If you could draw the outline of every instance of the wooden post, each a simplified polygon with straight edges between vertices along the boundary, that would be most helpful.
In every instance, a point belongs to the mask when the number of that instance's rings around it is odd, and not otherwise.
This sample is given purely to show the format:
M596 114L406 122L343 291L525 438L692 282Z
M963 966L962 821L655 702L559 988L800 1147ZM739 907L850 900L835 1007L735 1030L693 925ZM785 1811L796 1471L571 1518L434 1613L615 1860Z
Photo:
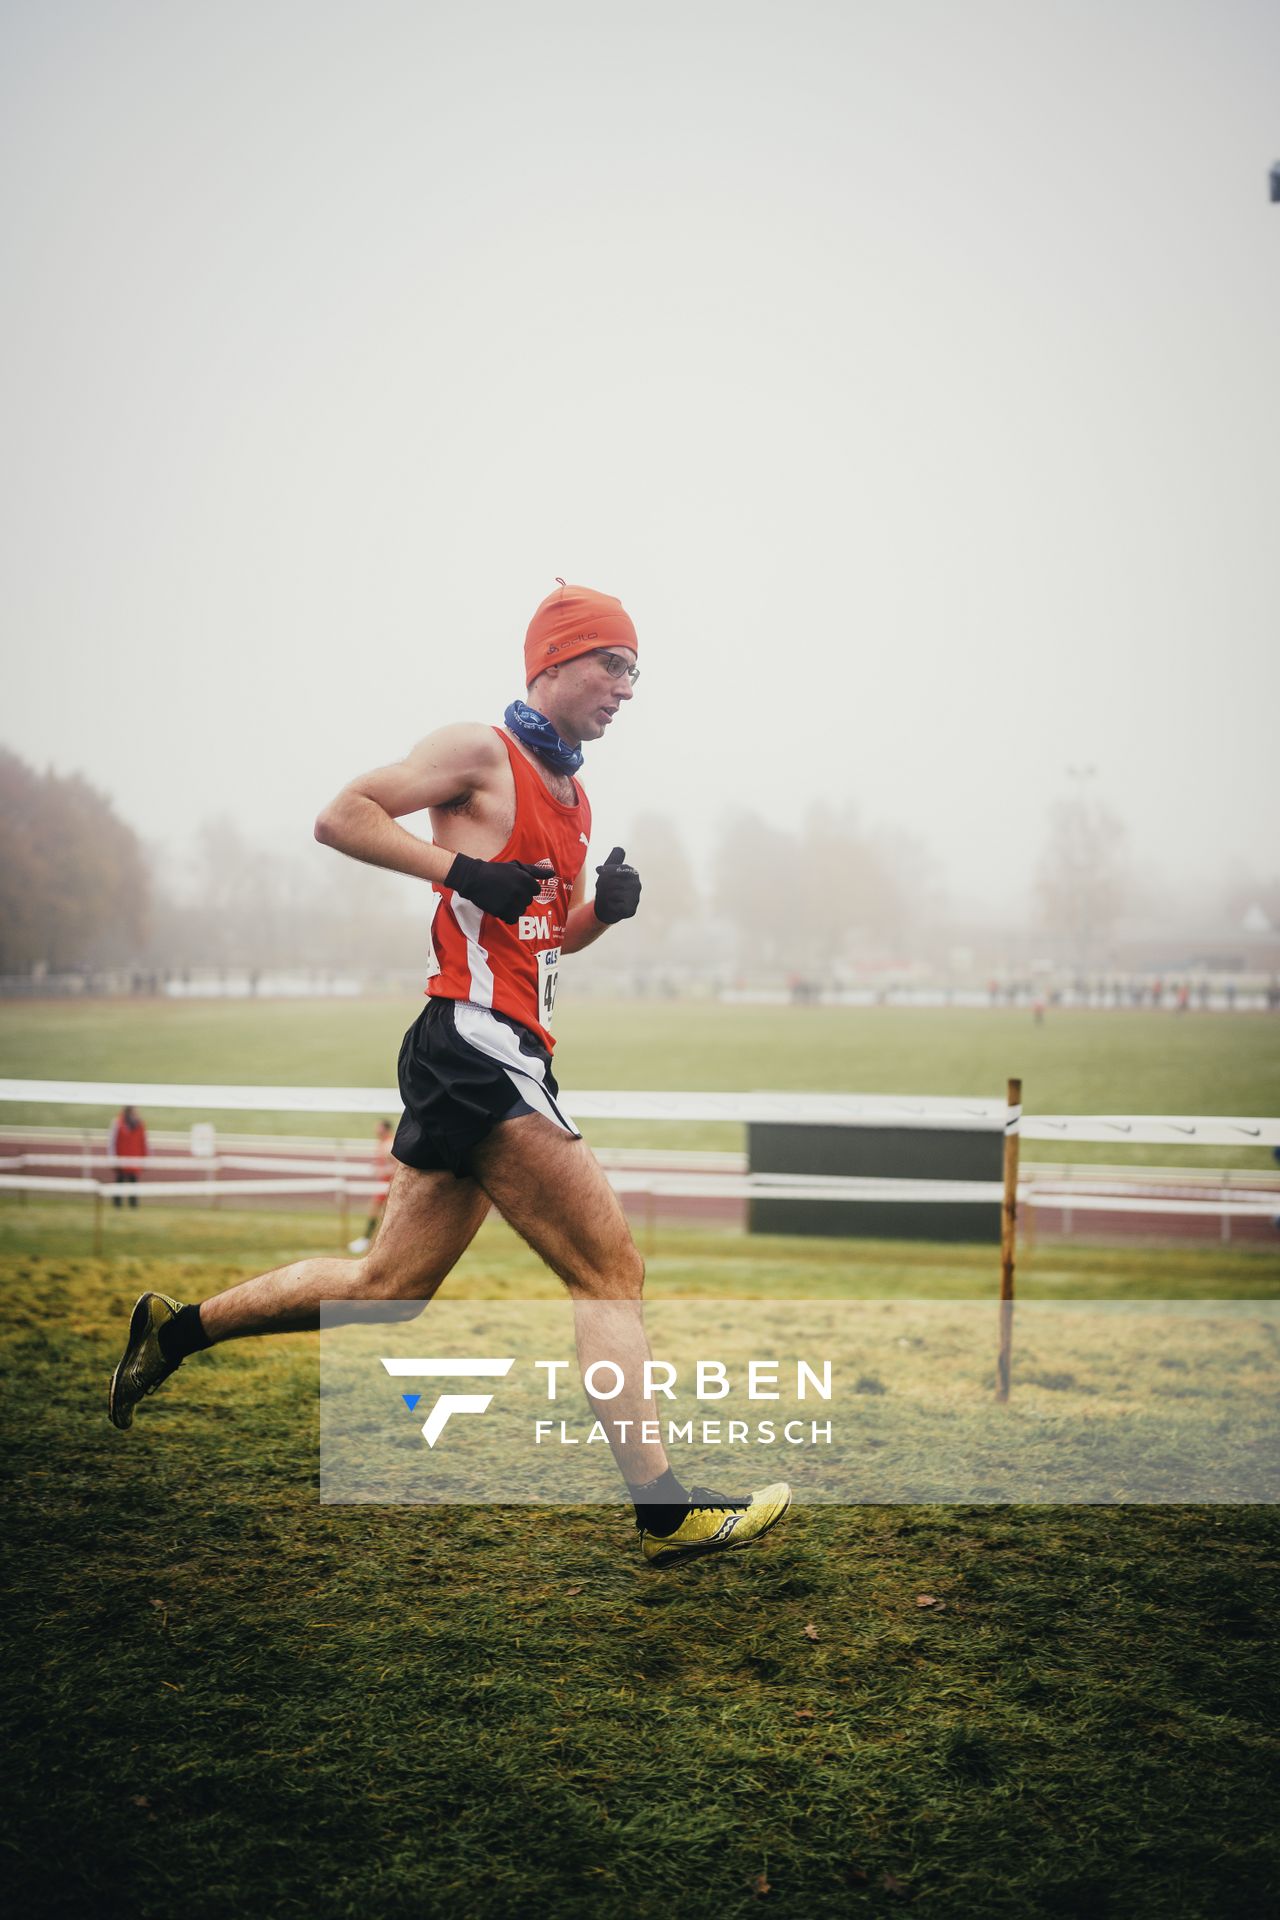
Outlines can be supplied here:
M1005 1127L1003 1159L1003 1195L1001 1225L1000 1321L996 1396L999 1403L1006 1403L1009 1397L1017 1224L1017 1192L1021 1117L1022 1083L1020 1078L1009 1078L1007 1085L1007 1113Z

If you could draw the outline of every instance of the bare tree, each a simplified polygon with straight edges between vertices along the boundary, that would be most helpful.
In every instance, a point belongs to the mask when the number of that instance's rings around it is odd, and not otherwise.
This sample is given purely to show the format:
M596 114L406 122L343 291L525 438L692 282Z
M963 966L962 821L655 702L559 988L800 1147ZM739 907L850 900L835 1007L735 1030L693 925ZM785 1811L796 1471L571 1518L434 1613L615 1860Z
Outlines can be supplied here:
M643 885L642 910L628 930L627 950L629 965L644 967L681 962L695 947L703 906L687 854L676 823L667 815L653 810L637 816L631 825L626 846L627 859L639 869ZM602 855L596 850L591 857L597 864Z
M825 973L869 948L897 947L910 916L910 883L905 883L891 849L861 829L854 809L816 806L806 816L796 851L796 883L799 896L799 925L804 937L797 943L796 964Z
M932 905L937 883L926 850L907 837L865 832L852 808L811 807L798 833L779 829L753 815L741 814L725 824L716 856L716 908L737 931L740 964L828 978L839 966L872 955L905 956L918 926Z
M0 961L0 971L21 971L41 963L53 971L112 964L136 958L146 944L149 888L143 852L136 834L114 813L110 800L77 775L38 774L11 751L0 748Z
M797 844L795 837L745 811L730 818L722 828L715 858L714 908L737 934L740 964L746 967L794 966L795 927L801 904L797 870Z
M1071 793L1050 806L1046 840L1037 871L1036 890L1045 927L1060 945L1065 960L1083 970L1106 960L1111 935L1126 899L1125 829L1118 817L1097 798L1090 787L1094 769L1079 771L1071 770L1076 785Z
M309 842L295 854L275 853L253 843L231 819L221 816L202 823L192 850L169 885L159 888L155 949L161 965L250 969L340 969L373 973L425 964L432 895L428 886L335 856Z

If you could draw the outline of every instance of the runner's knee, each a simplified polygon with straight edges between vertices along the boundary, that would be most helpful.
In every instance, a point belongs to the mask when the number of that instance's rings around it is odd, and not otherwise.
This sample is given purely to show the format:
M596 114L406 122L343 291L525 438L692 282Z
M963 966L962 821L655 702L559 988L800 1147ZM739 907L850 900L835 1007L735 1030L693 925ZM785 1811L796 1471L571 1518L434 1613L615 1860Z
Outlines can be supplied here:
M375 1248L357 1263L360 1269L355 1290L358 1297L385 1302L398 1308L395 1318L411 1319L424 1308L444 1276L439 1272L379 1257Z
M645 1273L644 1263L635 1245L628 1239L610 1258L597 1262L585 1262L564 1276L571 1289L589 1298L613 1300L641 1298Z

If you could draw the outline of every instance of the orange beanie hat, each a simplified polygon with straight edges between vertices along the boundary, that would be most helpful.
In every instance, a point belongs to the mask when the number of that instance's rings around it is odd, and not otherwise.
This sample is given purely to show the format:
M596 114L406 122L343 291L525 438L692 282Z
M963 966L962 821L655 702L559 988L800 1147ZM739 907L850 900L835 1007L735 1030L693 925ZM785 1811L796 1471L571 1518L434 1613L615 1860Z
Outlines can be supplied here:
M582 586L568 584L558 579L557 588L540 603L529 625L525 642L526 685L531 683L546 668L598 649L623 648L639 653L634 625L617 598Z

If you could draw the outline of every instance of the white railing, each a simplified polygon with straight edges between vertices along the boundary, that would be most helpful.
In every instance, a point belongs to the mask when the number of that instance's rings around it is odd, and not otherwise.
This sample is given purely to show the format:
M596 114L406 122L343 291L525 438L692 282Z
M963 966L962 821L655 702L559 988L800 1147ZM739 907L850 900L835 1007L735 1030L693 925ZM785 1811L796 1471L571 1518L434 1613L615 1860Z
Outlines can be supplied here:
M82 1133L78 1151L26 1151L0 1157L0 1191L122 1198L222 1200L230 1197L335 1198L344 1211L349 1199L377 1194L385 1178L353 1142L282 1140L274 1153L260 1137L237 1136L236 1145L257 1146L258 1152L165 1154L148 1160L146 1188L95 1178L94 1168L139 1170L139 1162L98 1151ZM1017 1125L1017 1113L1000 1102L973 1099L789 1093L587 1092L564 1099L580 1119L693 1121L1002 1132ZM742 1154L603 1147L598 1155L616 1192L652 1199L785 1199L872 1204L1001 1204L1001 1181L792 1175L750 1171ZM1218 1171L1198 1176L1172 1169L1129 1169L1027 1164L1017 1187L1018 1205L1029 1210L1075 1215L1116 1213L1220 1218L1226 1238L1231 1220L1280 1216L1280 1183L1264 1174ZM0 1101L227 1111L305 1111L385 1115L399 1104L387 1090L0 1080ZM1193 1145L1280 1146L1280 1120L1270 1118L1022 1115L1023 1140ZM171 1169L200 1177L164 1178ZM19 1128L3 1129L10 1139L23 1137Z
M606 1169L606 1175L615 1192L656 1198L781 1199L859 1203L1000 1204L1003 1190L1000 1182L830 1176L794 1176L763 1173L705 1175L654 1171ZM268 1197L369 1196L380 1191L384 1181L317 1174L307 1178L156 1180L134 1186L89 1177L24 1172L0 1173L0 1190L38 1195L76 1194L106 1198L145 1196L147 1202L193 1198L206 1201L234 1196ZM1280 1189L1232 1189L1215 1197L1179 1198L1162 1195L1100 1194L1042 1186L1031 1179L1018 1185L1019 1206L1078 1213L1117 1212L1264 1218L1280 1215Z
M579 1119L597 1119L867 1127L919 1127L972 1131L1004 1131L1010 1113L1004 1102L961 1098L764 1092L734 1093L584 1090L563 1095L562 1106ZM0 1079L0 1103L149 1107L198 1111L360 1113L381 1116L399 1107L398 1095L386 1088L283 1087L94 1082ZM1109 1115L1023 1115L1021 1123L1022 1140L1099 1143L1280 1146L1280 1117Z

